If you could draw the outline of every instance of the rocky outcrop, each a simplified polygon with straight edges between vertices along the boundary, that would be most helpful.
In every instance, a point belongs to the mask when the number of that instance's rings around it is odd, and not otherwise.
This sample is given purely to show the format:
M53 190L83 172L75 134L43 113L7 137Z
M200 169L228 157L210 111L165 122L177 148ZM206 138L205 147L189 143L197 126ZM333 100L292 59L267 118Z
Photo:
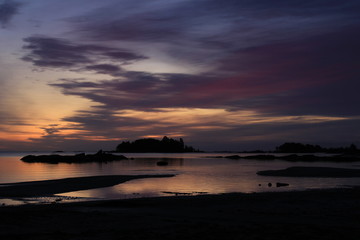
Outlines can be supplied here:
M36 156L34 155L30 155L24 156L21 160L28 163L34 163L38 162L45 163L54 163L52 164L61 163L78 163L99 162L104 162L117 161L126 159L128 158L122 155L116 155L104 152L100 150L95 154L87 154L83 153L74 155L59 155L55 154L49 155L40 155Z

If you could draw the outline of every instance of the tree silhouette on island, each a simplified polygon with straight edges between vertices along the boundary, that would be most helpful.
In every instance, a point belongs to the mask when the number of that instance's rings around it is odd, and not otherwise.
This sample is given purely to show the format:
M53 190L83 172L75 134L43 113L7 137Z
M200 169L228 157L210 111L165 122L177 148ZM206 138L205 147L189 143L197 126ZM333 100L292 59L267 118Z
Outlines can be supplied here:
M201 152L190 146L185 145L183 139L177 140L164 136L161 141L153 138L145 138L136 140L132 142L128 141L124 141L116 147L116 152L127 153L125 152L142 153L171 153L194 152Z

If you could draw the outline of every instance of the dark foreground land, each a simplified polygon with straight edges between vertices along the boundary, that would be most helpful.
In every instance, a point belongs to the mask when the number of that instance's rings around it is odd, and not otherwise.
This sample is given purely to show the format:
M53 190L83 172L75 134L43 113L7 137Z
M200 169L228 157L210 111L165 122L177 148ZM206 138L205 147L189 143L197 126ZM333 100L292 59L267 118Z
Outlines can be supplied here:
M360 187L351 188L322 190L315 190L300 192L288 192L268 193L209 195L186 197L175 197L106 201L64 204L38 205L10 207L0 207L0 239L32 240L53 239L187 239L290 239L294 240L299 239L360 239Z

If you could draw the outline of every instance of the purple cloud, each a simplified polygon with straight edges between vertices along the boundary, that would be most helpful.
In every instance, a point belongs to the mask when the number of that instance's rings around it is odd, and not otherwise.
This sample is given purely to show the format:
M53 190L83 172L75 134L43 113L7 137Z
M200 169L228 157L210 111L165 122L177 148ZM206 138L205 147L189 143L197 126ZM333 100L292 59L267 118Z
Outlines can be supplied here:
M100 42L104 41L129 42L140 45L146 48L151 44L151 49L160 51L179 61L194 64L214 65L237 52L252 48L294 42L312 37L331 33L335 34L350 25L359 25L360 21L357 16L360 10L360 3L356 1L328 1L324 0L306 1L282 1L271 2L264 0L246 1L228 0L220 2L216 0L182 1L174 3L152 4L147 1L142 0L138 1L124 1L91 12L84 16L69 19L75 33L80 33L80 37L84 39L90 39ZM162 49L155 49L160 45Z
M264 0L250 1L240 1L230 0L221 2L213 0L189 1L159 6L150 4L147 8L141 7L144 1L122 1L123 8L102 8L89 14L85 19L74 25L82 37L88 37L100 44L81 44L62 39L42 37L31 37L24 40L28 43L24 48L30 52L23 59L31 62L36 66L69 69L78 71L87 71L114 76L113 80L105 80L94 83L84 80L72 80L60 81L51 85L61 89L65 94L81 96L103 105L103 108L116 109L147 109L163 107L198 107L236 109L254 109L268 113L272 112L278 114L291 112L292 105L277 103L280 99L292 99L298 103L297 114L307 114L306 99L295 100L300 93L309 89L331 89L329 86L337 82L347 82L351 85L358 74L355 69L358 56L357 47L360 37L357 30L360 25L354 18L360 5L356 0L348 2L317 0L310 4L305 1L277 1L273 3ZM203 51L195 57L198 52L187 55L182 59L197 58L205 60L212 59L212 70L198 74L188 74L168 73L156 74L143 71L127 71L122 68L124 64L145 59L143 55L120 49L102 46L102 41L120 41L126 40L146 42L169 42L169 47L165 49L174 56L179 55L178 42L183 43L190 52L194 47L207 48L218 46L215 51ZM318 98L324 98L317 107L326 109L326 92L320 90ZM109 63L103 59L114 61Z
M63 68L71 70L79 70L79 68L84 68L89 70L111 72L115 70L120 70L120 67L108 64L103 64L100 62L107 60L119 64L127 64L130 62L146 59L146 57L118 48L106 47L99 45L74 43L64 39L55 38L40 36L34 36L23 39L27 44L22 48L29 52L21 59L30 62L36 67Z
M22 4L15 1L10 0L6 0L1 3L0 6L0 23L2 27L2 28L6 28L9 23L13 17L14 15L18 14L20 8Z
M272 114L296 114L301 115L314 114L316 108L321 112L326 109L331 110L325 113L333 115L343 114L345 108L349 115L352 110L354 115L358 115L358 110L351 107L353 102L357 99L356 94L343 97L341 101L332 100L330 96L334 96L333 90L339 85L343 91L334 95L342 96L344 91L353 92L358 84L357 60L360 53L357 49L357 44L360 40L360 35L354 26L336 32L288 42L271 44L240 50L219 60L215 69L201 74L187 74L169 73L157 74L145 72L126 71L112 65L89 65L86 69L119 77L122 79L105 80L94 83L84 80L67 80L50 85L61 89L66 94L79 96L102 104L104 108L115 109L143 109L177 107L244 109L250 109ZM309 106L315 110L312 112Z
M356 117L360 114L358 105L359 73L358 69L360 52L358 47L360 22L359 15L360 5L359 1L331 1L325 0L303 1L269 1L265 0L245 1L234 0L164 1L159 4L144 0L134 1L126 0L106 8L99 9L69 21L77 38L85 42L40 36L25 38L27 55L22 58L37 67L106 74L113 79L91 81L86 79L62 79L50 85L59 89L66 95L78 96L90 100L94 105L91 111L82 111L61 120L78 123L77 128L85 131L81 135L89 138L91 134L113 138L125 136L129 138L147 134L168 133L178 129L205 142L215 135L222 141L244 142L250 139L276 139L281 143L291 136L306 140L307 135L316 140L321 138L315 134L336 138L343 135L340 130L330 131L335 125L349 132L348 123L356 130ZM120 114L126 110L139 111L148 112L177 108L197 108L254 111L261 117L303 116L320 115L337 117L346 115L355 119L338 123L305 124L261 123L243 126L232 126L229 131L224 120L222 130L189 130L201 126L194 124L155 125L157 121L126 116ZM172 72L154 73L136 66L137 71L129 71L125 65L146 59L145 54L138 54L133 51L110 46L121 46L129 41L134 49L149 49L153 57L164 56L175 62L204 66L200 73L186 74ZM58 140L58 128L46 127L47 139Z
M290 38L295 39L299 37L326 32L330 29L338 29L346 25L358 22L357 18L360 7L359 1L339 1L315 0L310 3L306 1L282 1L271 2L264 0L245 1L231 0L222 1L212 0L188 1L158 5L151 5L145 0L140 1L123 1L105 8L101 8L84 16L68 20L86 37L99 40L110 40L150 42L163 42L168 43L173 42L187 45L197 43L196 47L212 47L217 46L223 49L240 48L239 44L247 46L270 41L277 41Z
M115 76L120 74L122 70L119 66L114 65L110 64L98 64L96 65L89 65L85 67L85 71L86 70L94 71L99 74L104 74L111 75Z

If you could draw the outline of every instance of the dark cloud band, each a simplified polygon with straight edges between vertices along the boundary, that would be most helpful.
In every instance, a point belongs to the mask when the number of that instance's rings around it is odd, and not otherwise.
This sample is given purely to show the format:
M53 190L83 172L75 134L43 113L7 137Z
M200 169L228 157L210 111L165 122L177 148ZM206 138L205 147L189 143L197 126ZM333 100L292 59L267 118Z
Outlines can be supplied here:
M84 69L97 71L99 72L112 73L120 69L117 65L127 64L131 62L142 60L147 58L145 56L139 55L132 52L117 48L106 47L99 45L74 43L64 39L54 38L42 36L32 36L24 39L26 45L22 48L28 52L22 59L22 60L30 62L37 67L62 68L75 70ZM103 64L104 61L110 61L114 63L114 65L108 64Z
M14 15L18 14L20 8L22 4L19 3L14 1L8 0L6 0L2 3L0 3L0 23L3 28L7 28L6 27L9 23L13 17Z

